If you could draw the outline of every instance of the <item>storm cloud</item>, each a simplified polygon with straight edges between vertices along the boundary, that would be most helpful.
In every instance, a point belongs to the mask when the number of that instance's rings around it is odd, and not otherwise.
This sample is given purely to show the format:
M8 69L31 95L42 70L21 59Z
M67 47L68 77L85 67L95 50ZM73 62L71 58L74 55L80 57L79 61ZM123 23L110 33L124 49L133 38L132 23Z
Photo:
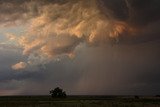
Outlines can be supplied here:
M5 88L11 89L10 94L46 94L46 91L53 87L59 85L63 87L71 94L149 94L154 94L159 93L160 86L158 85L160 81L158 78L160 67L159 57L160 51L160 33L159 29L160 25L160 0L87 0L16 0L0 0L0 29L14 28L18 28L19 26L23 26L23 31L14 31L14 33L6 31L5 35L7 40L0 43L0 54L5 57L0 57L1 69L2 75L0 79L2 86L1 90L5 90ZM12 92L12 86L8 85L4 85L5 80L6 82L15 84ZM30 87L33 89L37 87L38 88L29 92ZM45 85L46 89L42 89Z

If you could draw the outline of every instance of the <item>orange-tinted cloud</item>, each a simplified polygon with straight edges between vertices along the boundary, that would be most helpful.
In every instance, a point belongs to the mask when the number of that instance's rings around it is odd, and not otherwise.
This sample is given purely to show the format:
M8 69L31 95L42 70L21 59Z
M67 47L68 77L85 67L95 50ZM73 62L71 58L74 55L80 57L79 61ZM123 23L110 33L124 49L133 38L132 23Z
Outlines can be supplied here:
M29 27L28 30L24 36L19 39L20 46L21 45L22 45L24 49L23 53L27 55L36 51L38 51L38 53L45 53L46 55L53 56L59 54L69 54L73 52L75 47L81 42L84 41L90 44L93 44L104 41L108 41L111 38L115 38L125 31L126 29L126 24L104 16L98 8L96 0L92 0L94 1L87 1L89 2L83 1L69 2L65 4L61 5L57 4L50 4L43 6L38 10L42 12L37 17L33 17L30 21Z
M26 68L27 64L24 62L20 62L14 65L12 65L12 69L17 70L18 70Z
M91 45L97 45L101 44L106 45L111 42L115 42L115 43L119 42L119 38L125 38L132 40L132 36L139 37L139 33L143 34L146 28L147 27L142 26L150 23L148 22L153 22L153 20L149 18L142 23L139 23L143 17L141 13L146 17L145 9L139 12L137 8L140 8L140 6L134 6L139 1L127 0L113 0L115 1L109 0L93 0L89 1L81 0L73 1L75 0L64 0L60 1L52 0L54 1L46 0L35 0L31 1L23 0L24 2L17 1L13 2L3 2L3 4L0 8L2 12L1 19L2 26L12 25L15 24L15 25L24 24L26 28L25 32L18 38L16 40L23 49L23 55L27 55L30 59L34 56L39 57L33 59L37 59L29 61L31 63L38 61L38 59L40 57L43 59L53 59L58 56L62 56L65 55L69 56L74 54L75 49L79 44L84 43ZM147 7L150 2L146 2L146 7ZM156 20L158 16L153 15ZM155 11L152 9L149 11ZM137 12L138 15L134 14ZM21 5L20 7L17 5Z

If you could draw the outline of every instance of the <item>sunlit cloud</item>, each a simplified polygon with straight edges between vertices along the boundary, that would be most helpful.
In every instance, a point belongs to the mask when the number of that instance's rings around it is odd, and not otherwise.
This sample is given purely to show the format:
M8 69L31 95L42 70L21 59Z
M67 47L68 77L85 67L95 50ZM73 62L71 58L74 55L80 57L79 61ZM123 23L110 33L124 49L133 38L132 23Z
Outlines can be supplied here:
M50 62L52 58L53 61L57 57L63 56L65 55L71 58L75 56L75 49L82 43L88 44L89 46L93 46L97 45L104 46L112 44L117 44L123 37L126 42L125 38L131 38L129 41L134 37L140 37L138 34L145 35L145 28L141 27L143 25L137 24L133 24L141 20L133 13L137 9L131 4L133 4L131 0L118 1L116 2L121 4L121 5L115 4L119 7L112 7L113 3L109 1L105 1L91 0L93 1L77 0L78 1L67 0L63 2L53 1L47 1L39 0L28 1L24 0L24 2L3 2L1 9L1 27L18 26L22 25L25 26L23 31L17 36L9 32L5 34L7 38L8 38L9 42L16 43L19 47L23 48L23 52L22 52L24 56L28 56L26 63L29 62L31 67L31 65L40 64L39 61L43 64ZM38 58L31 59L31 56L35 56ZM119 9L120 14L115 10ZM135 17L137 17L137 20L132 19ZM21 5L20 7L17 5ZM124 5L124 7L120 6Z
M20 70L26 68L27 64L24 62L20 62L14 65L12 65L12 69L16 70Z
M38 4L33 6L37 9L38 15L34 16L29 20L28 21L29 25L26 32L19 38L17 42L23 47L23 54L28 56L35 53L39 56L44 56L50 58L54 58L58 56L64 55L71 56L72 57L75 49L79 44L84 42L91 45L94 44L98 44L105 43L111 39L115 39L116 38L122 34L128 31L129 26L124 22L121 22L112 18L109 15L108 17L101 13L101 11L97 5L98 1L96 0L88 1L88 2L81 0L83 1L75 1L77 2L70 1L66 2L68 3L60 4L44 4L46 5ZM33 2L30 2L26 5L30 5L32 6L35 2L39 2L37 1ZM27 11L26 15L31 15L28 13ZM38 8L39 5L42 7ZM29 11L33 11L32 9Z

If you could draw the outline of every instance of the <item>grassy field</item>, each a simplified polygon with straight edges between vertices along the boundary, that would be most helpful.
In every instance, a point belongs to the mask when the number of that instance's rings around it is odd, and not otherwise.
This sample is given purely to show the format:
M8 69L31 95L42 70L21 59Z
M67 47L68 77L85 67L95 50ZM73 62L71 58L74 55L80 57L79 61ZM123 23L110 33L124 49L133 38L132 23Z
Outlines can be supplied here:
M160 98L156 97L146 97L134 98L134 96L68 96L67 98L57 99L59 98L54 99L49 96L3 96L1 97L0 98L0 107L160 107Z

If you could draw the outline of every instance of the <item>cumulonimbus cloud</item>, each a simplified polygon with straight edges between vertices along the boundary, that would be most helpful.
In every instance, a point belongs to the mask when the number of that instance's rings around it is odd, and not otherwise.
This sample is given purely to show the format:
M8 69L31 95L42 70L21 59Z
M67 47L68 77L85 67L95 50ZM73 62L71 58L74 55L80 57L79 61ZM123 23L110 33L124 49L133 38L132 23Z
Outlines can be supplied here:
M31 0L33 1L24 0L21 2L18 0L14 0L14 2L5 1L1 4L0 11L2 13L0 17L1 18L0 22L5 26L15 24L25 24L26 28L26 32L20 37L16 39L18 43L23 49L23 54L29 56L28 64L33 64L33 62L38 62L40 57L41 61L51 59L63 55L68 55L74 54L74 50L79 44L84 42L91 45L94 44L105 44L111 40L119 40L116 38L124 37L130 35L134 36L139 33L145 32L143 27L142 29L142 25L146 25L153 21L153 19L149 18L142 23L144 24L137 24L135 23L140 22L142 17L146 15L144 7L139 13L137 8L141 8L134 6L139 1L127 0L113 0L115 1L107 0L88 0L90 1L82 0L64 0L60 1L54 0L53 1L47 0ZM155 20L157 20L158 15L152 14ZM155 12L156 8L151 10L147 10L151 13L150 11ZM148 6L148 1L145 5ZM21 5L20 7L17 5Z
M42 8L34 7L37 8L40 14L36 16L31 18L28 22L29 22L29 26L27 31L18 41L20 45L24 48L23 54L26 55L37 54L38 56L47 57L55 57L61 55L68 55L68 56L74 53L74 49L82 42L87 42L85 43L93 44L98 43L102 41L107 41L111 38L115 38L120 34L124 32L126 28L126 24L122 22L113 20L109 17L105 17L98 8L97 4L97 0L89 1L88 2L81 0L83 1L75 1L77 2L70 1L66 2L68 3L60 4L56 4L58 3L52 4L40 5L41 7ZM34 5L31 2L30 4ZM26 17L28 14L27 12Z

